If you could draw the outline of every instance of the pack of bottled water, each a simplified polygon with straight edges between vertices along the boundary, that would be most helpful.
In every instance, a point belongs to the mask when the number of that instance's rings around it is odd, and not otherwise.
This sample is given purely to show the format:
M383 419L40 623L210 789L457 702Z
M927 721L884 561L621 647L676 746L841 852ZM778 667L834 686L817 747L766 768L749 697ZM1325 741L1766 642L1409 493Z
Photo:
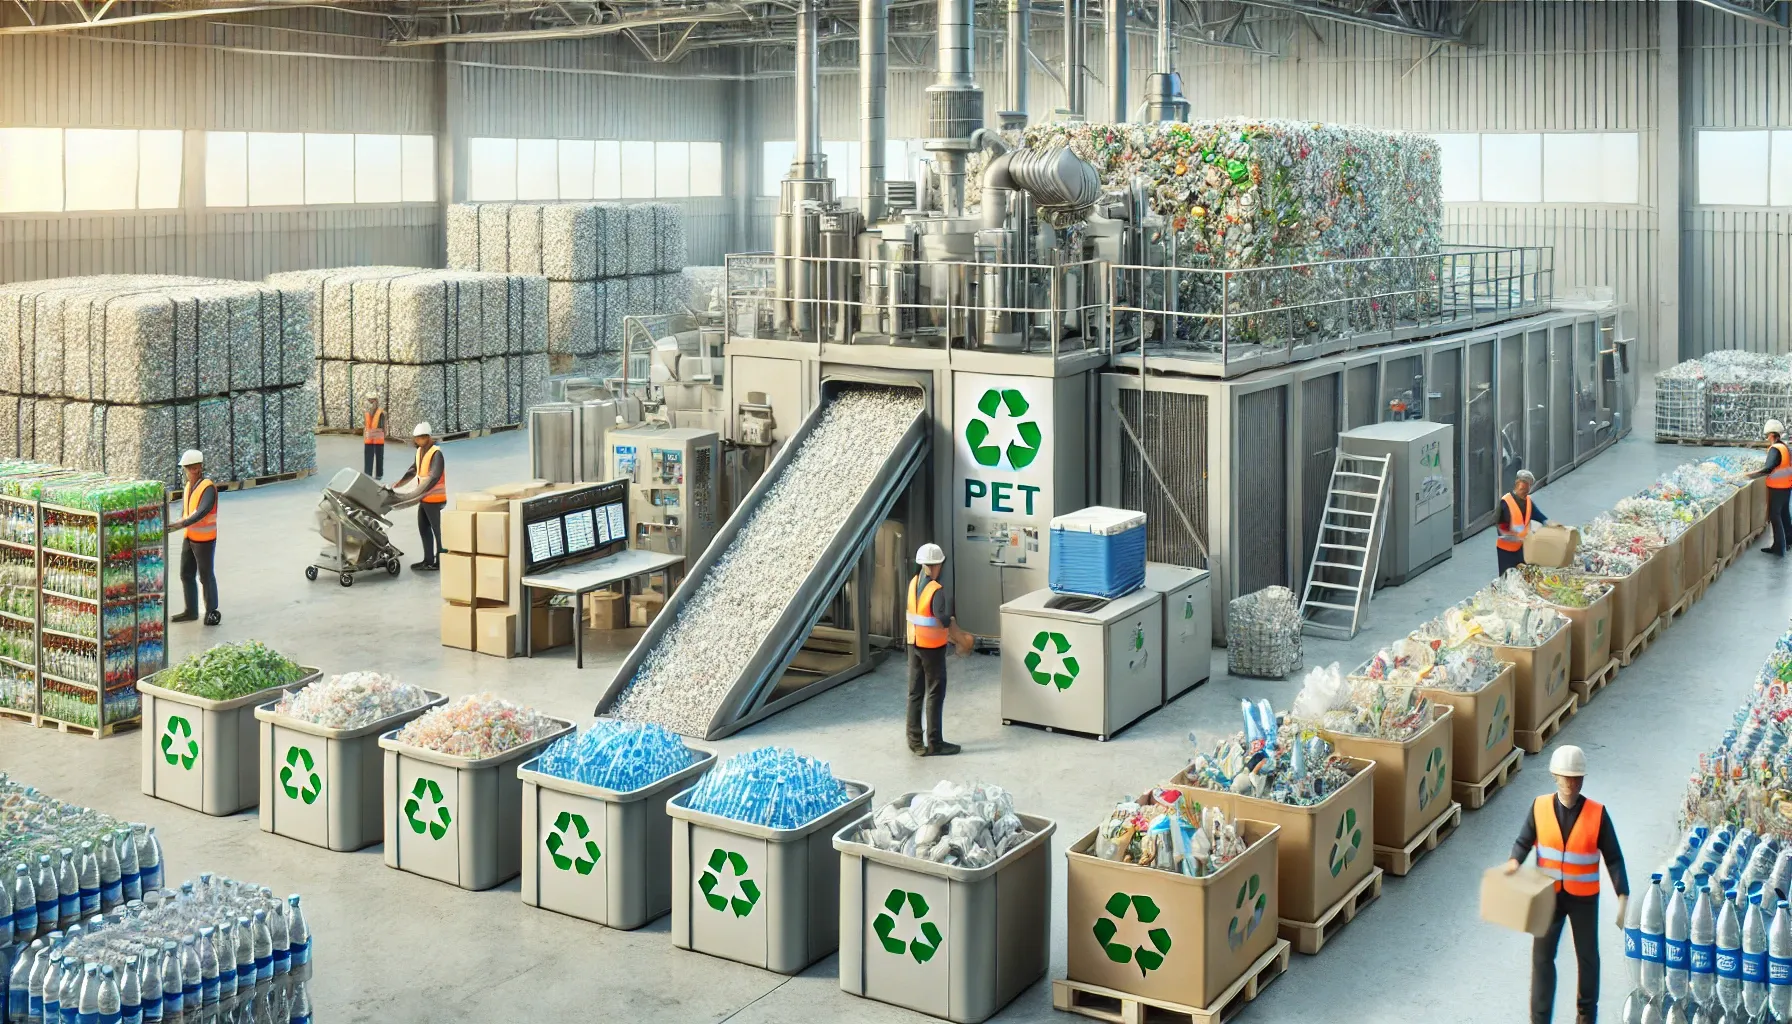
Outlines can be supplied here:
M689 767L700 755L686 747L681 738L658 724L627 722L601 718L581 734L565 736L548 747L534 765L534 770L551 776L624 793L642 789Z
M17 959L8 979L5 1024L141 1024L144 1020L191 1024L309 1024L312 939L296 894L280 900L267 887L204 874L176 889L147 890L144 898L32 941Z
M735 754L704 776L692 790L686 804L690 809L750 824L777 829L795 829L816 820L849 801L848 789L833 776L829 764L790 749L767 746Z
M56 799L0 774L0 969L10 965L7 950L96 914L111 911L163 885L162 848L152 826L127 823L97 811Z

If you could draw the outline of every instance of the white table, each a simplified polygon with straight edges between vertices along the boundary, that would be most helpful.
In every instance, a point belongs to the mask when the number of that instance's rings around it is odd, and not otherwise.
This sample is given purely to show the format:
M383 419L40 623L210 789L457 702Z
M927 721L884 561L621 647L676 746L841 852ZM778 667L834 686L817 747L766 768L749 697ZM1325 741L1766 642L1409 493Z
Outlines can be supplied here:
M578 668L582 668L582 640L584 629L581 619L582 599L585 594L619 583L624 583L624 601L628 597L627 582L637 577L662 572L684 562L684 556L648 551L629 549L610 556L562 566L544 573L523 576L520 581L523 592L523 624L525 656L532 657L531 590L538 589L573 595L575 661Z

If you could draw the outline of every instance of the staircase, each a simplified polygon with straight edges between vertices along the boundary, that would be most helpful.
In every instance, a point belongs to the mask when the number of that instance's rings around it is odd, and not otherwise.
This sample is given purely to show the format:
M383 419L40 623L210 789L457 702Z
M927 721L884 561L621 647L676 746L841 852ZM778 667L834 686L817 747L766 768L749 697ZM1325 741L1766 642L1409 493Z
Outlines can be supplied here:
M1375 583L1384 532L1389 457L1353 454L1340 450L1336 455L1324 511L1300 607L1303 633L1337 639L1353 639L1359 630Z

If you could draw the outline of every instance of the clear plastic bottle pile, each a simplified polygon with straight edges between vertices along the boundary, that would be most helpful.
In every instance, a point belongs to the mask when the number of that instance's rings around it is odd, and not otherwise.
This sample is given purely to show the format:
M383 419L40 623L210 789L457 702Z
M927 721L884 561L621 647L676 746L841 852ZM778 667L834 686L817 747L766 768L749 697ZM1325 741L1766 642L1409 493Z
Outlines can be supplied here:
M1701 754L1689 779L1680 814L1681 827L1742 828L1774 835L1792 834L1792 808L1784 804L1784 795L1792 786L1792 746L1787 743L1787 732L1792 726L1792 632L1780 637L1759 673L1751 696L1736 710L1731 725L1714 747Z
M460 698L426 712L406 725L395 737L399 742L449 755L475 760L495 756L551 732L559 723L535 710L509 701L489 692Z
M1310 728L1303 729L1286 716L1279 718L1265 699L1254 705L1240 701L1245 730L1220 741L1211 752L1197 754L1184 774L1191 786L1303 806L1321 803L1352 780L1354 773L1335 753L1331 744ZM1199 736L1191 731L1189 740L1199 745Z
M110 910L163 884L162 849L153 827L123 822L100 812L61 801L0 775L0 921L0 946L23 943L96 913Z
M278 713L331 729L351 730L361 728L420 707L429 700L427 693L420 687L404 683L378 672L356 671L328 677L282 697L275 708Z
M1414 637L1408 637L1380 650L1354 672L1352 676L1404 685L1440 689L1463 693L1479 692L1498 678L1505 666L1486 645L1471 643L1447 645L1440 641L1427 641Z
M691 809L753 825L784 830L795 829L816 820L849 801L847 788L832 775L830 764L789 749L768 746L737 753L706 774L693 789L685 805Z
M687 748L681 738L657 724L625 722L612 719L600 719L584 732L560 739L546 749L534 768L545 774L622 793L640 790L689 767L699 755Z
M1669 862L1631 900L1625 935L1627 971L1633 988L1623 1007L1623 1022L1717 1020L1780 1023L1792 1022L1792 912L1786 900L1792 885L1792 847L1748 830L1695 828L1687 831Z
M154 889L110 912L85 916L81 923L35 940L20 954L7 981L7 1023L182 1021L206 1024L280 1024L309 1021L312 936L296 894L282 900L264 886L204 874L176 889Z

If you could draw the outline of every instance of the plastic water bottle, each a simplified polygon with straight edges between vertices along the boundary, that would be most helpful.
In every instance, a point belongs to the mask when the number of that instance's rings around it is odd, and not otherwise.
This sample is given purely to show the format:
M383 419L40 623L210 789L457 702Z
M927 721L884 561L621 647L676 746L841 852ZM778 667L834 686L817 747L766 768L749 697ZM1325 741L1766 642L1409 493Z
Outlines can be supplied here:
M235 995L238 987L235 951L236 947L235 926L233 922L225 921L218 925L213 941L218 963L218 975L220 999L229 999ZM253 982L251 978L244 988L251 987Z
M253 986L257 977L254 952L254 940L253 921L248 917L239 916L234 930L235 946L232 954L235 961L239 988L248 988Z
M1768 987L1767 971L1768 947L1768 935L1765 917L1761 909L1761 897L1759 892L1750 898L1742 923L1742 962L1743 1002L1745 1011L1751 1019L1758 1017L1767 1003Z
M8 949L14 945L16 924L13 911L11 885L0 879L0 967L8 964L7 955ZM30 935L16 940L21 946L30 939ZM35 917L35 899L31 908Z
M29 1019L41 1021L43 1014L43 1006L46 980L56 959L56 944L60 937L59 933L54 937L45 939L32 966L29 981L30 986L27 1015Z
M20 948L8 980L8 1007L6 1019L11 1022L25 1022L29 1014L29 994L31 973L45 945L44 940L36 939L27 947Z
M59 1003L59 1014L63 1024L79 1024L79 1004L84 974L81 964L72 957L66 957L64 963L60 984Z
M56 870L56 883L59 894L59 922L65 930L78 923L81 918L81 902L79 878L72 848L63 847L59 850L60 862Z
M133 826L136 845L136 854L140 869L141 885L144 892L162 889L164 881L162 848L153 826Z
M1691 1017L1692 1024L1722 1024L1723 1015L1720 1007L1708 1004L1696 1004Z
M1709 887L1701 885L1690 920L1689 967L1692 998L1702 1007L1712 1004L1715 997L1715 966L1716 912Z
M38 855L38 869L34 881L40 932L60 928L60 916L59 885L56 872L48 853Z
M1663 1015L1664 1024L1690 1024L1688 1013L1688 1001L1675 999L1668 1002L1666 1011Z
M312 1009L309 997L307 982L301 980L294 987L289 1011L287 1019L293 1024L311 1024L312 1016Z
M112 964L105 964L100 967L97 997L98 1017L98 1024L120 1024L122 1016L122 996Z
M1639 988L1633 987L1623 1005L1620 1017L1621 1024L1640 1024L1643 1013L1643 1008L1648 1001L1648 996Z
M108 838L103 836L97 847L96 852L100 882L102 910L111 911L124 903L121 867L117 857L115 844Z
M1665 926L1665 899L1661 883L1661 874L1652 874L1650 883L1643 895L1640 921L1641 939L1640 985L1653 1000L1664 992L1665 956L1664 944Z
M98 1024L99 1012L99 963L89 961L84 964L80 983L77 992L77 1002L78 1024Z
M179 948L173 941L164 941L160 957L163 983L162 1020L177 1019L183 1014L186 986L182 975Z
M179 955L183 1011L198 1012L204 1003L204 982L202 964L196 943L198 938L191 933L182 937Z
M273 975L284 975L290 971L292 963L292 953L289 928L288 905L274 899L266 910L258 910L256 914L256 924L268 928L272 971ZM259 936L259 928L254 928L251 934ZM259 955L257 955L257 970L259 979Z
M1664 1024L1664 1016L1660 999L1649 999L1644 1002L1639 1020L1640 1024Z
M121 1024L142 1024L143 1012L141 994L141 977L139 957L132 955L124 958L124 971L118 982L119 1011Z
M1736 911L1734 889L1725 892L1717 916L1716 953L1717 998L1727 1011L1739 1010L1741 1006L1741 980L1742 934L1741 923Z
M221 992L220 973L220 966L213 937L216 930L209 925L200 929L195 945L198 952L203 989L202 996L205 1006L215 1005L219 1000Z
M1690 911L1687 906L1685 882L1679 882L1674 885L1673 894L1668 902L1665 920L1664 941L1665 982L1668 993L1677 1001L1684 1000L1690 991L1689 968Z
M43 976L38 1002L41 1008L40 1016L43 1021L60 1021L60 995L63 957L59 949L53 946L48 967Z
M85 918L101 911L102 901L102 892L98 859L90 841L82 841L79 856L76 864L81 916Z
M271 929L268 925L268 912L263 909L256 909L249 930L251 962L254 977L257 982L271 980L276 970Z
M21 863L16 866L14 876L8 883L11 887L11 901L13 909L13 925L16 943L23 943L40 935L36 901L36 891L27 865Z
M1643 898L1629 901L1623 934L1627 976L1633 989L1640 987L1642 970L1642 937L1641 923Z
M159 949L142 946L140 955L141 967L140 994L143 1021L158 1022L163 1019L162 1006L163 991L161 954Z
M288 896L289 909L287 913L289 938L293 967L297 968L310 963L312 951L311 946L311 933L301 911L301 898L297 893Z
M134 900L141 900L143 893L140 871L137 860L136 846L130 828L120 828L112 835L113 857L119 867L121 892L121 901L127 903Z

